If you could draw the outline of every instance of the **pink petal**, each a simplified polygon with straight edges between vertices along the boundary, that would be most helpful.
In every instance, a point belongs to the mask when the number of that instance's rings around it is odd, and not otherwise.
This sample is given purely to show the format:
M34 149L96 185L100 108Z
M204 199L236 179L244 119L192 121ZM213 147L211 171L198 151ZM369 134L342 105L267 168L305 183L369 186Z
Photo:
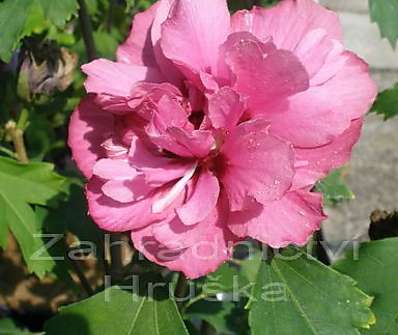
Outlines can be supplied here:
M369 109L375 99L377 92L376 85L370 77L367 64L350 52L346 52L339 57L345 57L345 65L335 68L336 73L328 80L320 85L314 86L309 89L290 98L288 108L284 110L274 110L268 113L264 113L264 117L271 121L272 125L271 132L281 137L290 140L296 147L313 147L325 145L344 132L350 125L353 119L361 118ZM333 67L334 63L329 65Z
M130 184L128 180L110 180L106 182L105 183L101 189L106 196L116 201L123 203L130 203L136 200L133 190L130 186L129 184Z
M112 159L109 158L105 159L101 159L94 165L93 174L101 178L111 180L126 180L135 178L139 174L136 169L133 168L129 163L127 159Z
M88 93L104 93L117 96L130 96L132 86L139 81L150 81L155 82L159 81L161 77L156 69L146 67L137 65L113 62L105 59L98 59L82 66L82 70L88 77L85 83L85 87Z
M119 141L112 137L102 143L102 147L105 149L107 157L117 159L123 159L127 157L128 152L128 148L127 148L121 143Z
M311 79L319 70L324 64L326 58L330 51L333 47L335 41L330 39L325 30L321 29L317 29L311 31L306 34L297 46L293 52L298 58L305 68L310 78Z
M174 127L167 129L167 131L178 145L185 148L190 154L186 157L194 157L203 158L208 155L215 144L215 141L211 131L203 130L194 130L190 132L184 129Z
M144 174L147 182L153 185L159 186L169 182L180 178L185 175L190 166L192 166L192 162L182 162L164 157L149 150L140 139L134 137L130 152L130 164Z
M181 73L175 66L172 61L165 57L160 45L162 25L169 15L174 0L158 0L159 5L156 14L151 30L151 39L154 51L154 54L158 65L162 73L167 80L172 83L179 87L182 85L183 78Z
M331 39L342 40L342 32L338 17L334 12L326 9L312 0L285 0L280 2L274 7L267 9L256 7L249 11L239 11L232 16L232 29L237 32L242 31L246 31L250 32L264 42L270 35L278 48L279 48L293 51L308 32L317 29L323 29Z
M175 139L171 135L167 129L161 132L155 131L155 127L148 128L147 134L150 138L152 143L159 147L159 149L169 151L173 153L178 156L188 158L193 156L190 150L184 146L177 143ZM154 124L155 122L151 123Z
M287 143L277 138L270 135L268 131L268 123L261 120L255 120L240 124L229 136L221 149L225 162L225 167L221 180L230 201L231 210L239 210L242 206L246 195L251 195L261 203L281 198L291 185L294 174L293 162L294 154L291 146Z
M251 12L245 11L238 12L233 18L233 31L247 30L251 32L263 42L268 41L270 36L278 48L288 49L293 52L304 66L310 77L310 89L289 98L289 103L274 105L270 108L264 108L256 112L272 122L272 132L290 141L295 145L301 147L312 147L325 145L348 128L352 120L361 117L366 113L373 101L377 90L369 75L369 70L366 64L352 53L346 52L340 42L341 38L340 24L336 15L310 0L302 0L298 1L286 0L271 9L254 8Z
M174 202L174 201L180 194L187 193L192 179L196 171L197 167L196 161L188 170L181 179L177 181L171 186L169 191L163 196L155 201L152 205L152 213L160 213L164 211L164 209Z
M258 204L252 204L245 210L250 213L235 212L231 213L229 221L229 227L233 233L243 236L248 236L264 243L274 248L280 248L285 247L290 244L301 245L305 245L313 232L319 229L321 223L326 217L322 210L322 195L302 190L288 192L282 199L264 205L262 210L258 215ZM251 210L256 216L250 215Z
M230 29L230 17L227 5L226 0L176 0L173 8L168 18L162 26L162 30L161 47L166 57L170 59L183 70L190 69L199 74L200 71L215 71L217 67L219 48L221 44L225 41Z
M318 73L322 68L324 64L328 62L328 56L332 60L336 60L335 56L330 57L334 52L335 47L341 44L341 30L339 21L336 14L311 1L305 0L299 1L286 1L270 9L255 8L251 11L240 11L233 16L232 23L234 31L248 31L264 42L271 38L278 48L286 49L294 53L300 60L306 69L311 79L311 86L316 86L318 80L313 77L319 77ZM285 22L285 17L289 17L289 22Z
M235 91L228 87L224 87L209 98L208 105L208 115L212 123L213 127L218 128L230 129L231 128L238 124L239 121L242 116L245 109L245 105L239 95Z
M229 36L227 41L223 48L225 51L225 62L230 68L236 79L235 87L238 92L247 96L249 107L254 110L267 110L265 105L275 104L275 103L299 92L305 91L309 85L309 78L305 69L298 59L292 52L285 50L278 50L274 48L272 42L268 42L263 44L248 33L236 33Z
M164 221L153 225L152 233L153 233L155 239L161 244L171 249L183 249L193 247L202 241L207 241L212 239L213 237L222 232L222 230L217 226L219 218L219 214L217 209L213 207L210 215L200 222L194 225L186 226L176 215L171 221Z
M130 64L142 65L150 67L157 67L157 65L154 53L150 34L152 25L160 2L157 2L144 12L138 13L134 16L132 28L128 37L124 43L117 48L117 61Z
M320 147L304 149L296 148L295 151L296 164L297 164L295 176L293 182L293 189L301 188L314 185L319 180L328 175L331 171L344 165L351 158L352 148L358 140L360 135L363 122L363 119L357 119L351 123L351 125L343 134L339 136L331 143Z
M175 98L165 95L159 101L157 105L158 109L157 117L159 121L162 125L162 130L165 130L170 127L187 127L191 126L190 129L193 129L191 125L189 124L188 119L188 115L185 109L182 107L180 102Z
M86 195L88 200L89 214L100 228L108 231L117 232L121 232L136 229L140 229L154 222L166 219L171 214L175 215L174 211L176 207L181 206L185 196L184 192L166 209L161 213L152 214L152 205L158 198L163 196L170 188L163 188L151 193L141 200L128 203L123 203L114 200L103 193L102 188L105 183L97 178L92 178L86 186Z
M154 221L155 217L151 212L151 198L149 197L140 201L127 203L122 203L114 200L104 195L102 189L104 183L95 178L92 178L86 187L86 195L88 200L89 214L100 228L107 231L118 232L128 231L133 229L137 229L145 226Z
M144 176L141 175L129 180L125 180L113 179L106 182L101 188L104 194L110 198L116 201L123 203L129 203L141 200L147 196L154 188L147 184Z
M158 104L158 111L153 114L152 120L147 128L147 133L153 143L157 145L159 148L167 150L174 153L179 156L184 157L188 157L195 156L196 151L202 152L203 151L202 147L209 143L212 140L211 133L202 131L193 131L193 126L188 120L188 115L179 102L167 96L161 98Z
M103 112L100 108L95 105L93 96L88 96L81 101L79 105L72 114L69 125L68 140L68 144L72 151L72 156L77 165L84 175L89 179L92 175L92 169L96 161L100 158L105 156L105 151L101 144L112 135L113 129L113 117L111 114Z
M149 121L152 119L154 111L159 110L159 104L162 109L172 109L176 107L180 108L182 107L177 105L183 100L182 95L178 88L166 82L162 83L139 82L133 86L130 97L128 99L127 103L128 107L127 112L133 111L145 121ZM184 109L183 114L186 120L186 113ZM122 115L126 113L126 109L124 109Z
M184 205L176 210L179 218L184 225L193 225L205 219L213 210L217 203L220 190L218 180L210 171L202 171L200 174L194 188L193 193Z
M208 154L214 143L214 139L210 131L200 130L193 130L193 126L188 120L188 115L179 103L166 95L158 102L158 111L153 114L152 120L147 128L147 133L153 143L157 145L159 148L167 150L181 157L203 157Z
M189 279L195 279L214 271L225 261L231 257L232 247L236 239L223 225L226 219L227 214L223 206L219 206L209 218L195 226L189 227L183 225L173 232L173 230L169 229L169 236L175 236L179 235L177 230L181 228L189 229L195 229L192 232L182 231L182 236L177 238L179 242L183 242L184 237L191 239L192 244L189 248L181 249L180 243L174 243L173 248L168 248L157 241L154 236L152 227L148 227L139 230L133 231L131 235L135 248L141 252L150 260L166 267L173 271L182 271Z
M208 73L203 71L202 70L199 74L200 81L203 86L208 92L213 93L219 90L220 86L215 77ZM229 71L226 75L227 76L229 75Z

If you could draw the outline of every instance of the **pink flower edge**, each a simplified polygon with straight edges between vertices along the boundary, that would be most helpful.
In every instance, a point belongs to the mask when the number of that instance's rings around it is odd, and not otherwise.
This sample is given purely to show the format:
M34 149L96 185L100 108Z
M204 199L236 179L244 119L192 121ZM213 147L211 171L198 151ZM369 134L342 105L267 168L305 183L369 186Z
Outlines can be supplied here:
M231 258L233 246L249 236L274 248L284 247L291 244L304 245L325 218L321 195L311 191L316 182L349 160L353 147L359 138L364 116L374 100L377 90L365 62L343 47L339 21L335 14L311 0L284 0L270 10L256 7L249 11L240 11L230 17L225 0L161 0L145 12L136 15L129 38L118 49L116 62L100 59L84 66L83 70L88 76L85 86L89 94L74 111L70 121L68 142L75 162L88 180L86 191L90 215L101 229L113 232L130 232L135 247L149 259L174 271L182 271L190 278L197 278L216 270L220 264Z

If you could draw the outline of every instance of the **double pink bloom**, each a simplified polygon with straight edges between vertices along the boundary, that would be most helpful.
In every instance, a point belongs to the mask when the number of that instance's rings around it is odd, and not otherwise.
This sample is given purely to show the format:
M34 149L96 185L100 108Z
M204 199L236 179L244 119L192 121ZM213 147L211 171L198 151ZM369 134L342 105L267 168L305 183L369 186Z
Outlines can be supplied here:
M231 257L231 247L238 241L251 237L276 248L291 244L304 245L325 217L322 210L322 196L310 191L316 182L347 161L359 136L364 115L374 100L377 90L369 76L368 65L343 47L340 26L337 16L311 0L284 0L272 9L255 8L250 11L240 11L230 17L225 0L161 0L145 12L135 16L130 37L117 51L117 62L101 59L83 66L83 70L88 76L85 86L89 94L74 112L70 123L69 140L75 161L88 179L87 192L90 215L101 228L113 232L130 231L135 247L153 261L195 278L213 271L223 262Z

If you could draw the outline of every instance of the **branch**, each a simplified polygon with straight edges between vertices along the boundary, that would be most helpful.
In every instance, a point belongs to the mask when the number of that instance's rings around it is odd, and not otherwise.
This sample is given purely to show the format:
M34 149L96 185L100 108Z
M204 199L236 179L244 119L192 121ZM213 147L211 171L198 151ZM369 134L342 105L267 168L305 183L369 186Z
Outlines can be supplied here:
M182 309L183 303L181 300L185 297L188 289L188 283L186 278L183 273L180 273L177 281L174 294L175 298L179 298L180 301L176 301L177 305L180 310Z
M322 230L320 229L319 231L315 232L314 236L315 244L315 254L317 259L323 263L327 265L330 265L330 260L326 251L323 245L324 241L324 238Z
M110 247L111 263L111 267L110 271L111 271L112 280L116 283L120 282L123 278L123 256L122 245L123 243L122 238L122 234L120 234L114 233L116 234L111 234L110 238L111 242Z
M268 246L266 246L266 255L263 255L266 257L265 261L267 264L271 264L273 259L275 256L275 251L272 247Z
M86 0L78 0L79 6L79 18L81 30L86 49L87 54L89 61L91 61L97 58L97 53L94 40L92 26L90 18L88 14L87 7L85 1Z
M10 121L6 124L5 128L7 133L10 137L13 143L15 151L17 158L20 162L24 164L28 164L29 162L28 156L26 150L24 142L23 133L24 133L22 129L19 129L14 121Z
M94 292L87 278L86 277L79 261L69 256L69 250L70 252L73 248L70 249L65 239L64 240L67 252L66 253L66 257L74 271L78 278L85 292L88 297L94 294Z
M109 0L109 7L106 20L106 29L109 33L111 31L113 19L114 14L115 0Z

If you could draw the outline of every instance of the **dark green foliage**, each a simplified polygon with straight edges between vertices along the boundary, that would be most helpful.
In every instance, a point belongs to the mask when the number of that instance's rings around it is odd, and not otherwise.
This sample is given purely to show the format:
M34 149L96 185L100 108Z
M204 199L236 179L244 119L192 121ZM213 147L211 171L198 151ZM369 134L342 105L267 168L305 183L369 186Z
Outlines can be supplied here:
M395 86L382 92L378 95L377 99L372 108L372 111L383 116L385 120L387 120L397 115L398 115L398 82Z

